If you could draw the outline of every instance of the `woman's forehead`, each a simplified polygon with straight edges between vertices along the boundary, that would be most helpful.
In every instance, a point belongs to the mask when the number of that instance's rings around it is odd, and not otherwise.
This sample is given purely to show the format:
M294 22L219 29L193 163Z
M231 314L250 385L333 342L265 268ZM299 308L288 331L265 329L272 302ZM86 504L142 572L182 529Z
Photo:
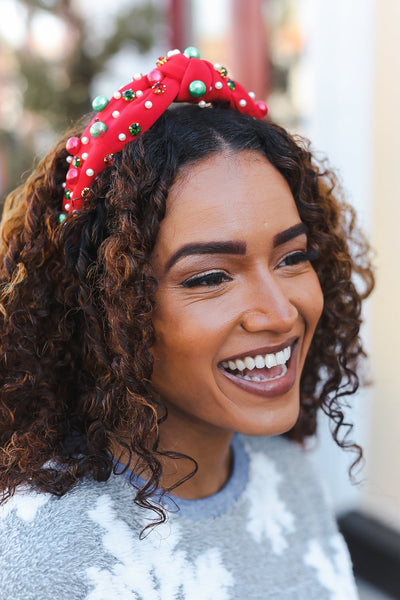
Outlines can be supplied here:
M283 177L265 157L254 151L243 151L238 153L226 152L215 154L183 170L172 187L168 196L166 216L161 225L160 238L171 246L178 237L185 243L193 241L193 236L198 241L210 239L220 239L252 235L257 227L276 233L277 229L285 229L299 221L298 213L289 186Z

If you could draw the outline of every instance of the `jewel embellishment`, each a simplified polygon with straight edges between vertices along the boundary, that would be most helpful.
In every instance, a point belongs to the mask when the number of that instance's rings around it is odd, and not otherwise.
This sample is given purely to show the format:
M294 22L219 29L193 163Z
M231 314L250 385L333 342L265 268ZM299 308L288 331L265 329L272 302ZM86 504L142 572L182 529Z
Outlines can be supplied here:
M160 56L156 62L156 66L159 67L163 65L167 62L167 58L165 56Z
M78 168L81 166L81 158L79 156L75 156L73 159L72 164L73 167Z
M129 127L129 131L132 136L136 136L140 134L141 130L141 127L139 123L132 123Z
M158 95L162 94L166 91L167 87L166 85L160 82L156 82L152 87L153 93L154 93Z
M104 163L109 166L113 164L114 156L114 154L112 153L108 154L104 157Z
M133 90L131 89L127 89L129 90L125 90L122 94L123 99L128 102L132 101L135 97L135 94Z

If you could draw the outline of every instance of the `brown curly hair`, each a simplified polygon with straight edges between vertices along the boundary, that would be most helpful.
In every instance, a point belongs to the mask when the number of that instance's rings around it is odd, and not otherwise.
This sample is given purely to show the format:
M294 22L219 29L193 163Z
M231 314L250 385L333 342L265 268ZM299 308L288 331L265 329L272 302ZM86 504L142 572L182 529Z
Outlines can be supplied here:
M135 494L137 504L149 508L149 498L160 482L162 470L157 444L159 423L168 416L151 389L152 361L150 350L155 338L151 318L157 284L150 267L150 259L165 210L168 193L181 168L230 147L232 151L254 150L264 155L288 182L302 220L308 227L310 248L319 250L314 265L324 294L324 308L308 354L301 379L301 407L297 424L285 435L299 442L315 433L317 414L321 408L331 419L333 439L342 447L357 450L356 466L362 456L361 448L346 439L353 425L344 421L343 397L356 392L359 382L357 367L364 353L359 336L361 303L374 287L367 243L356 227L353 209L337 197L337 181L331 170L317 165L306 143L295 139L274 123L260 121L222 107L200 109L195 106L181 106L167 111L150 129L115 156L114 164L102 173L85 208L60 226L58 220L67 166L64 139L50 152L23 186L8 197L2 227L2 264L0 272L0 487L6 500L22 482L59 496L67 492L79 479L89 476L99 481L108 479L113 469L112 448L121 447L138 461L135 469L148 474L146 486ZM165 519L162 509L158 509L159 520Z

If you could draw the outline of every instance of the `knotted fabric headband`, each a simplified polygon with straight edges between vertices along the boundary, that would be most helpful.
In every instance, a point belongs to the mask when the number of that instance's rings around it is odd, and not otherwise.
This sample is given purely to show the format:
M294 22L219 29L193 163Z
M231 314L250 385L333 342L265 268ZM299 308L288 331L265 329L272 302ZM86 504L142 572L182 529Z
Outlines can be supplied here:
M155 69L146 75L135 74L131 82L121 88L109 99L105 96L97 96L91 105L97 114L90 122L80 138L76 137L69 138L65 147L70 154L70 166L66 176L63 204L63 211L58 219L63 222L69 214L82 208L85 200L91 194L91 188L96 177L113 162L115 153L121 150L129 142L135 139L152 126L172 102L198 103L200 107L204 107L209 103L225 103L239 112L248 114L256 118L263 118L268 112L266 104L261 101L255 102L253 92L249 93L237 82L229 78L227 70L218 63L214 64L200 58L200 53L195 47L189 47L182 53L175 49L157 60Z

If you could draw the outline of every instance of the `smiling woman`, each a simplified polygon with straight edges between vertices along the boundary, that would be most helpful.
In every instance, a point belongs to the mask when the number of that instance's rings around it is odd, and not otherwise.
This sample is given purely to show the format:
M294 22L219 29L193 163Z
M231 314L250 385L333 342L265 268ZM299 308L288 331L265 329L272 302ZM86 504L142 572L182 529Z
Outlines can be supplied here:
M353 211L335 196L335 176L316 165L309 150L278 126L261 118L265 112L222 67L200 60L196 49L188 48L185 56L175 52L158 60L157 69L120 89L110 101L101 96L93 102L100 116L53 149L25 184L9 197L2 225L3 253L1 304L0 482L3 498L0 510L0 585L6 596L17 600L134 598L219 600L257 598L350 600L357 597L348 554L307 457L304 441L316 432L316 416L321 409L331 418L335 442L362 455L361 448L345 439L351 425L345 423L340 400L358 388L357 366L364 353L359 338L361 301L373 287L367 244L355 227ZM173 99L199 103L166 109ZM364 289L358 292L351 279L355 273Z

